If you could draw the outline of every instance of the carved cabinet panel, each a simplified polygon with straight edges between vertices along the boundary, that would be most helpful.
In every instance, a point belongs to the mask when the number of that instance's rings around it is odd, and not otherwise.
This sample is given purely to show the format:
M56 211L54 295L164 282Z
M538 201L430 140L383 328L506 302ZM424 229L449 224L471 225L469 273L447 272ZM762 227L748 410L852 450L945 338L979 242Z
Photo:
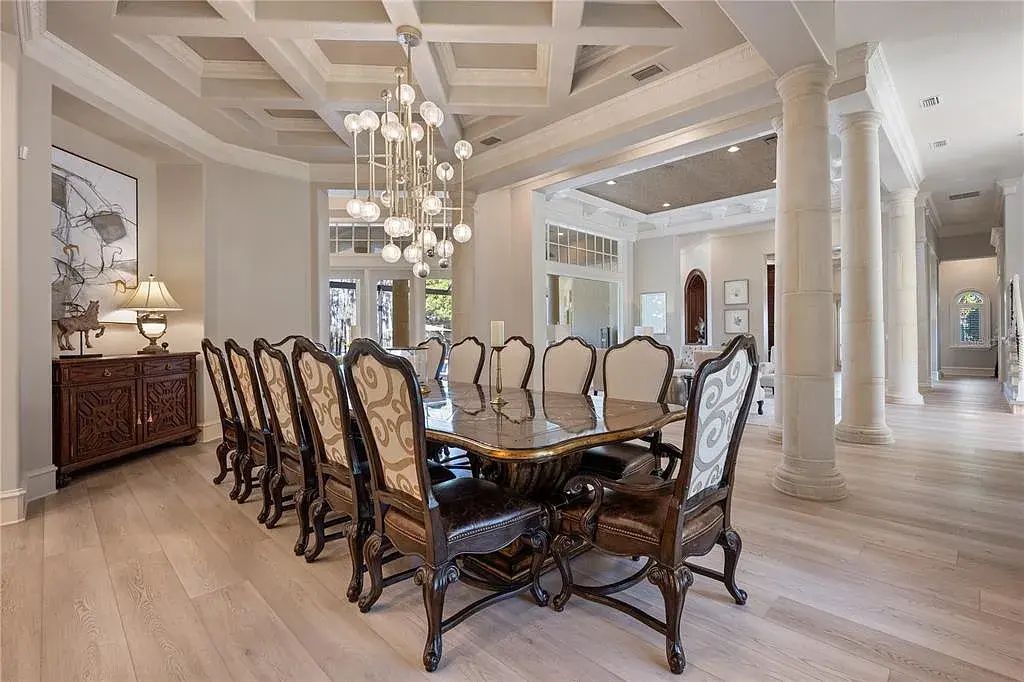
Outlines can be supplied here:
M56 359L53 364L54 463L58 470L58 485L66 484L71 471L166 443L195 440L200 432L197 424L196 353L175 353L155 356L119 356L83 359Z

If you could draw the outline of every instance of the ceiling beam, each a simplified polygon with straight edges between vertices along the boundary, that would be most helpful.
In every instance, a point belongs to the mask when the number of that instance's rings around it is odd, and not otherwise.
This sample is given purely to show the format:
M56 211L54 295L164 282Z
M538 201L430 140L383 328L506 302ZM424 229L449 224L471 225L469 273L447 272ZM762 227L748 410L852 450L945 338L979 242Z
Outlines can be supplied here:
M776 75L780 76L801 65L822 62L835 65L834 2L807 2L764 0L718 0L718 4L737 28L767 63Z
M578 45L574 43L560 43L552 46L548 77L548 96L549 104L553 105L568 98L572 90ZM584 4L583 0L553 0L553 28L560 31L577 32L582 23Z

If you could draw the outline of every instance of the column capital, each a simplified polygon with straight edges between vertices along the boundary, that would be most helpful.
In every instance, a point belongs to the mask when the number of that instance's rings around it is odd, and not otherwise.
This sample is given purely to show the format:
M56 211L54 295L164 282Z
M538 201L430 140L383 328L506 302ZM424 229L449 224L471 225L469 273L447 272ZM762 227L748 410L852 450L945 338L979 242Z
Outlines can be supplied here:
M894 207L906 207L908 204L910 208L914 208L915 200L919 191L909 188L895 190L889 193L886 198L886 203Z
M770 123L776 135L782 135L784 129L783 124L783 117L780 115L774 116L770 119Z
M932 193L930 192L924 192L918 191L915 200L915 205L917 209L931 211L928 207L930 202Z
M882 123L883 118L880 112L872 110L865 110L845 114L840 117L839 133L843 135L846 131L854 128L869 131L876 131Z
M784 101L807 94L826 94L835 79L835 70L829 65L822 62L802 65L791 70L779 77L776 83L777 90Z

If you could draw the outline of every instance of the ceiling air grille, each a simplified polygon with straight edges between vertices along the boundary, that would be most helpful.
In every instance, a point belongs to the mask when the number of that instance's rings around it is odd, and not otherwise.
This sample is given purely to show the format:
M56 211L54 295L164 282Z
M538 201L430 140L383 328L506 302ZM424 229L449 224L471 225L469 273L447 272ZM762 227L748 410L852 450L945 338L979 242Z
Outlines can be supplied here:
M930 143L931 149L939 149L944 147L948 145L948 139L940 139L934 141Z
M653 64L632 73L631 76L632 77L639 82L642 82L666 71L666 69L657 64Z
M920 102L921 109L928 109L937 106L941 101L939 96L933 96L922 99Z
M482 139L480 142L481 145L489 147L499 143L503 140L497 137L492 135Z
M974 198L980 197L980 191L972 191L968 192L948 195L948 200L953 201Z

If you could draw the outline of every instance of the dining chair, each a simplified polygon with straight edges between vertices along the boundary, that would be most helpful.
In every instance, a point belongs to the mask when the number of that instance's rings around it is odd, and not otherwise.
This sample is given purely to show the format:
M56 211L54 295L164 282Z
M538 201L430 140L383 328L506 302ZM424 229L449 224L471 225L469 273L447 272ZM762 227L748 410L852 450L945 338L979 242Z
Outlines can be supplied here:
M427 365L428 371L432 370L431 378L436 379L440 378L446 351L446 345L444 341L436 337L430 337L418 345L418 348L425 348L427 351Z
M545 351L542 362L543 392L579 393L586 394L589 390L594 375L596 364L596 348L580 338L571 336L549 346Z
M297 397L293 372L288 358L282 348L295 341L289 337L279 344L272 344L264 338L258 338L254 344L258 379L267 404L278 451L278 469L270 484L272 511L265 524L269 528L273 528L287 509L294 507L298 522L298 537L293 550L296 555L303 555L307 550L310 531L309 510L317 492L316 477L308 424ZM283 502L286 488L293 494L293 504Z
M230 388L230 377L228 367L222 350L215 345L209 338L204 338L201 344L206 368L212 384L220 418L222 431L222 440L216 449L219 471L212 482L218 485L223 482L229 471L234 472L239 453L247 450L246 432L242 426L234 396ZM233 489L233 499L238 495Z
M672 376L673 364L673 353L670 347L659 343L649 336L635 336L622 343L609 348L605 354L603 372L605 399L651 402L664 402ZM661 435L659 431L642 442L633 441L603 445L586 450L581 457L580 470L586 473L593 473L615 479L622 479L637 473L649 473L657 468ZM670 472L675 465L671 458L665 472Z
M578 475L569 480L565 489L571 500L560 512L558 533L551 548L563 580L562 590L552 601L553 608L560 612L573 594L614 608L665 634L667 660L672 673L681 673L685 665L680 629L684 601L694 573L721 581L737 604L745 604L748 595L736 585L735 573L742 545L740 536L731 524L731 499L737 453L757 383L757 352L752 335L737 336L722 355L701 365L696 372L690 411L686 419L680 457L684 467L674 481L652 476L634 478L629 483L593 475ZM574 584L569 557L582 543L614 556L647 557L645 565L632 575L608 586L585 586ZM660 589L665 605L666 621L660 621L635 606L609 596L638 584L645 578ZM688 558L708 554L717 544L724 548L724 568L722 572L689 563Z
M448 361L447 378L449 382L478 383L484 362L484 344L474 336L467 336L462 340L452 345L448 353Z
M264 523L269 516L271 505L270 480L278 467L276 442L269 428L262 392L258 390L258 380L250 351L240 345L233 339L228 339L225 344L231 377L241 406L242 425L246 432L249 446L246 454L240 458L240 473L241 489L236 499L239 503L245 502L251 494L253 481L252 472L255 466L261 467L256 480L262 493L262 507L257 517L258 523Z
M548 513L542 504L518 495L485 479L458 478L432 486L427 468L424 407L413 369L406 359L389 354L369 339L359 339L354 342L345 358L345 380L365 443L370 469L375 528L363 548L371 583L369 592L359 599L359 609L366 614L380 597L386 582L382 578L382 552L387 540L402 554L419 556L424 563L415 570L415 581L422 589L428 629L423 658L424 668L431 672L437 669L442 652L442 634L484 607L529 587L536 604L546 606L548 595L538 582L548 545L547 531ZM530 581L499 588L449 617L443 618L444 595L449 585L461 577L455 559L461 555L493 553L515 542L522 537L534 551ZM468 584L483 587L488 584L469 576L462 576Z
M507 338L501 354L502 382L504 387L526 388L529 383L534 363L535 355L534 346L523 337L518 335ZM490 356L489 382L492 387L496 384L497 368L497 352L492 349Z

